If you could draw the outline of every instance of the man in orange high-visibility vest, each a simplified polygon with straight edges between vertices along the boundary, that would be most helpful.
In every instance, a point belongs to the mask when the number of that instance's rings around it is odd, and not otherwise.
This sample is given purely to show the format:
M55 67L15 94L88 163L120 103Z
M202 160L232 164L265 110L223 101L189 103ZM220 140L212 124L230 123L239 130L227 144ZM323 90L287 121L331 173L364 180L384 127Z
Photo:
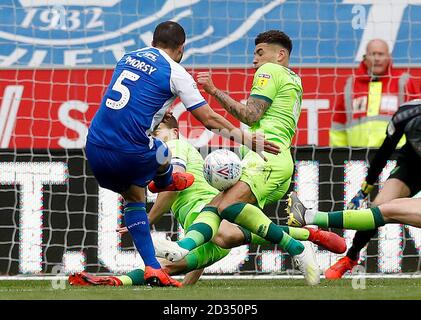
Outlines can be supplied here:
M346 82L343 93L339 96L335 105L330 133L330 147L379 147L385 139L387 125L394 113L398 110L398 106L407 101L420 97L420 87L406 72L395 70L392 65L392 60L387 43L379 39L373 39L367 45L366 53L363 60L353 76L349 77ZM403 145L403 140L399 145Z

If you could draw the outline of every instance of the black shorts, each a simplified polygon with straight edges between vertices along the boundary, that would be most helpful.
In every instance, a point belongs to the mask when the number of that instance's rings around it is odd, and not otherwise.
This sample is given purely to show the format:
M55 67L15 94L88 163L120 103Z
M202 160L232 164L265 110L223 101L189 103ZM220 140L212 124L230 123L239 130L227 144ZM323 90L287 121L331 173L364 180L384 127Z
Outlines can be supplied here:
M409 144L405 144L397 153L397 165L392 171L388 179L395 178L405 183L409 188L411 193L410 196L412 197L421 190L421 159Z

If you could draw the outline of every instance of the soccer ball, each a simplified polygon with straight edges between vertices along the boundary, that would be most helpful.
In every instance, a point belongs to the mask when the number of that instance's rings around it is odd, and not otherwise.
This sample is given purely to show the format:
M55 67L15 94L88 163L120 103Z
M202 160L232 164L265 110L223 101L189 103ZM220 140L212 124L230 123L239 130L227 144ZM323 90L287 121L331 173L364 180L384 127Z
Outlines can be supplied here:
M224 191L234 185L240 178L242 172L242 168L241 161L237 155L233 152L226 149L219 149L212 152L206 156L204 163L203 173L206 180L209 184L220 191Z

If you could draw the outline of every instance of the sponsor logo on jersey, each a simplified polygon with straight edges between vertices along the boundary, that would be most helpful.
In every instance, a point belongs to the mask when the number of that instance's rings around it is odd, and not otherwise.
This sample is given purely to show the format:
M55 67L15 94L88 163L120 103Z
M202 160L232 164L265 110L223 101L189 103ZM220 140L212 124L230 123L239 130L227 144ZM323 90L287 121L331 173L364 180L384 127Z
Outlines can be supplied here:
M154 62L156 62L158 57L159 56L155 53L150 51L142 51L135 54L139 57L142 57L150 60Z
M257 78L257 84L259 87L263 87L267 85L268 81L271 79L271 75L270 74L262 73L264 74L259 74Z

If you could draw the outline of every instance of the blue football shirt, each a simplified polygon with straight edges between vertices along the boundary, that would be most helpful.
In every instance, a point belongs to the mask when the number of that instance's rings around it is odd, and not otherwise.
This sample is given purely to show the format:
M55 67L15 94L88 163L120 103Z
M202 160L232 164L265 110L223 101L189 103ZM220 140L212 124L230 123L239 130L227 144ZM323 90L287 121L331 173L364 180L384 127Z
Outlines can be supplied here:
M166 111L178 95L187 110L191 111L207 103L201 95L193 78L182 66L174 61L162 50L152 47L147 47L125 54L117 64L110 83L102 100L101 104L90 125L87 139L91 143L107 148L124 152L137 152L147 147L151 148L153 144L150 134L153 129L163 118Z

